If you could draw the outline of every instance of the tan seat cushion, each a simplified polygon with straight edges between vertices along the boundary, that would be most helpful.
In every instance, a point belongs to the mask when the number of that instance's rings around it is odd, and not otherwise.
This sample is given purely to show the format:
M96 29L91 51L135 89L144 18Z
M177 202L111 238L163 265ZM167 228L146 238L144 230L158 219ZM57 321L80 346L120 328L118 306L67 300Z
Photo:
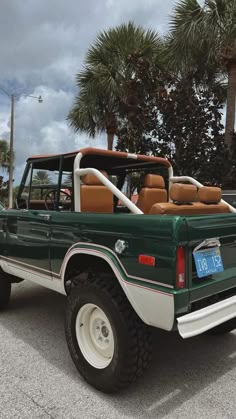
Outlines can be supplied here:
M220 202L222 197L221 188L217 187L208 187L204 186L204 187L199 188L198 193L198 197L200 202L210 204L215 204Z
M154 204L150 211L150 214L157 214L162 215L166 214L173 215L203 215L219 213L229 213L230 211L228 205L223 203L215 204L209 204L197 203L185 204L179 205L167 202L169 203L160 203Z
M150 211L150 214L157 214L162 215L166 214L173 215L189 215L193 214L193 204L187 204L177 205L173 203L167 202L165 203L157 203L153 205Z
M145 214L148 214L150 210L153 205L154 204L158 202L166 202L167 200L167 192L165 189L165 185L163 177L158 175L148 174L147 174L144 179L144 186L140 191L138 199L136 204L139 209Z
M95 175L91 174L86 175L81 178L83 183L81 186L81 212L107 213L113 213L113 193L105 186L101 182ZM102 172L107 178L108 176L106 172Z
M195 203L193 203L195 209L196 207L196 213L203 214L225 213L230 213L230 210L228 205L223 203L213 204Z
M98 186L104 186L100 180L99 181L98 177L93 174L87 174L83 176L82 177L82 183L86 185ZM108 178L108 174L104 171L101 171L102 174L107 178Z
M81 212L88 212L109 213L113 213L113 193L104 186L93 186L81 185Z
M143 186L147 188L165 189L165 184L164 179L162 176L153 174L146 174L144 178Z
M187 184L175 183L171 186L170 191L170 198L173 202L184 203L188 203L196 201L197 193L197 187L193 185Z
M221 198L221 189L216 187L201 187L198 191L198 197L201 202L196 202L197 190L196 186L192 185L174 183L170 190L170 197L173 201L173 203L168 202L158 203L154 204L150 210L150 214L157 214L161 215L165 214L174 215L203 215L219 213L229 213L230 211L228 205L220 202Z

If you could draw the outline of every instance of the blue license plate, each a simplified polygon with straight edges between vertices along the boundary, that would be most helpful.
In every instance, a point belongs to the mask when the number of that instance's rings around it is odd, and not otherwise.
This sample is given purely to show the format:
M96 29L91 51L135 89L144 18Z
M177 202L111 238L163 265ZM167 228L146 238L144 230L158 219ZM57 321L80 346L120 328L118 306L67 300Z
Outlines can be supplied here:
M196 267L197 272L197 276L200 278L217 273L222 272L224 269L221 256L220 250L219 246L215 248L210 248L193 252L194 259Z

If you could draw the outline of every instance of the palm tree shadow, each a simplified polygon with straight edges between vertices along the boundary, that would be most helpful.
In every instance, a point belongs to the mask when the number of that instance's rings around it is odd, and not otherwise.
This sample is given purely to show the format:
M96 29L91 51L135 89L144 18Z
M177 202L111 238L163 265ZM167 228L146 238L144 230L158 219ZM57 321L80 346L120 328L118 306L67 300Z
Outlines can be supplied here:
M109 404L123 417L125 410L132 412L132 417L156 417L161 418L172 412L188 400L195 396L228 372L236 367L235 349L236 345L236 334L232 333L219 337L201 336L184 341L178 334L156 330L154 334L154 353L151 365L145 376L127 390L111 396L99 393L102 399ZM12 296L11 304L9 310L1 314L1 324L15 336L29 345L48 361L69 376L74 383L78 384L80 378L71 360L65 340L64 331L64 313L66 298L56 293L38 286L21 283L16 286ZM92 395L95 391L88 386L88 391Z

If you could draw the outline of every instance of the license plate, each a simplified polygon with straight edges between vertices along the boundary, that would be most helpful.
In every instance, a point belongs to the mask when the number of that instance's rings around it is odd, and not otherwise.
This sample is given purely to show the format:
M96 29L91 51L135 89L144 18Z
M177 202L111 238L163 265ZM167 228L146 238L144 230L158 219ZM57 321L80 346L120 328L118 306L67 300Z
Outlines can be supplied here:
M210 248L193 252L194 259L196 267L197 272L197 276L200 278L217 273L222 272L224 269L221 256L220 250L219 246L215 248Z

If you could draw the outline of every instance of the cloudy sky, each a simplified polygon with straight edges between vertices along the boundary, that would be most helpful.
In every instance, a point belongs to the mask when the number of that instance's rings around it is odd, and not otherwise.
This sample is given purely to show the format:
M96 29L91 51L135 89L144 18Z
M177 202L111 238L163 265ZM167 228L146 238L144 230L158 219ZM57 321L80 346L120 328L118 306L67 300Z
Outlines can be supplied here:
M15 125L14 148L16 159L15 179L18 180L23 169L25 160L29 155L44 153L52 153L69 151L90 145L106 147L105 139L101 137L94 140L88 138L84 135L75 134L68 125L66 117L76 95L75 76L76 72L81 68L86 50L99 32L110 27L130 20L163 33L167 30L167 21L173 7L175 0L75 0L1 0L0 7L0 55L1 59L0 82L0 87L10 94L20 95L15 104ZM10 99L0 91L0 137L9 140L10 112ZM43 96L43 103L39 104L36 100L23 95Z

